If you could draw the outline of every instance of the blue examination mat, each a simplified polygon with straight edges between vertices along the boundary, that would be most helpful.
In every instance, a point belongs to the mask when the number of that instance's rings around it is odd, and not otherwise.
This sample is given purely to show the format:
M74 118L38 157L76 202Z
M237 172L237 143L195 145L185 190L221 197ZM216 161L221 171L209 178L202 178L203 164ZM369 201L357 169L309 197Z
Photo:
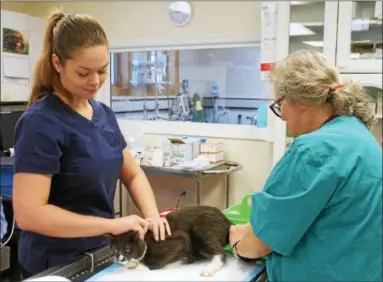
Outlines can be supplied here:
M187 281L237 281L264 282L267 278L264 261L248 262L235 258L232 255L228 254L225 266L217 272L211 277L207 277L201 276L202 271L209 265L210 261L203 261L190 264L183 264L179 263L171 265L159 270L150 270L140 267L133 269L129 269L118 263L114 263L112 252L109 246L98 250L90 254L86 254L77 260L67 265L56 266L42 272L28 279L38 281L52 281L53 276L62 278L66 281L78 282L91 281Z
M256 263L248 263L235 258L231 256L228 256L225 266L211 277L207 277L201 276L201 273L207 266L210 262L208 261L198 262L191 264L175 264L159 270L150 270L143 268L129 269L118 263L114 263L87 279L86 281L258 281L256 278L260 276L261 273L265 272L265 266L262 262Z

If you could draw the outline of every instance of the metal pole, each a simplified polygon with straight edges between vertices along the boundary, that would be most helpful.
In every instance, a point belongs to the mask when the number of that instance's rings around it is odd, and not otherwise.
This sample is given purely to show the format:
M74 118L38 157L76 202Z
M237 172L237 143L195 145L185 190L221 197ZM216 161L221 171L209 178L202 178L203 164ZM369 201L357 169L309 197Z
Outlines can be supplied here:
M200 201L201 193L200 188L201 190L201 179L199 175L197 178L197 205L200 205Z

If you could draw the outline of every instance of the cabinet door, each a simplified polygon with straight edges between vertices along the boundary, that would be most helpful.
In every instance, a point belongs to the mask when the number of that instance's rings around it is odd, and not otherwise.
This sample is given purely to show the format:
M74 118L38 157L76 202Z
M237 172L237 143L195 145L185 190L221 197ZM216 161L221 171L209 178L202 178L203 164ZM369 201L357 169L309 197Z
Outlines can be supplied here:
M382 1L339 1L338 41L337 48L337 64L342 73L382 73Z
M335 27L337 22L337 15L338 3L329 1L290 1L290 21L289 44L289 53L302 49L309 49L324 53L324 55L334 63L335 63L336 35L336 31Z

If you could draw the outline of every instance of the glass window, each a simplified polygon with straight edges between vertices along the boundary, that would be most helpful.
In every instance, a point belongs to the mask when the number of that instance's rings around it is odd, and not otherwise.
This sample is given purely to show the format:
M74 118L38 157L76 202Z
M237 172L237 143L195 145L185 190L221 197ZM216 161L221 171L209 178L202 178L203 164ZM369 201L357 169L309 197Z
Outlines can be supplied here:
M119 118L135 120L157 120L188 121L208 123L256 124L256 120L258 106L263 103L269 103L272 99L263 87L264 83L260 78L260 47L237 47L235 48L221 48L131 52L113 53L111 61L112 75L111 83L112 90L111 105Z
M382 1L353 1L352 19L351 26L351 47L350 45L351 52L350 56L352 60L365 59L382 59Z
M289 49L289 53L297 50L306 49L314 50L319 52L323 52L324 38L325 1L290 1L290 28Z

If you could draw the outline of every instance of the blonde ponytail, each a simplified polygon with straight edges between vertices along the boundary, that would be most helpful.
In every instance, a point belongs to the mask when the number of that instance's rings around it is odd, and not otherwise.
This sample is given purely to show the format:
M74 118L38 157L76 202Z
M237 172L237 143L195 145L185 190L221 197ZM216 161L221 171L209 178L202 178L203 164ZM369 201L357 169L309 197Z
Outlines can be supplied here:
M329 101L328 101L332 108L334 115L353 115L357 117L369 128L374 124L376 119L373 107L374 102L370 96L366 93L364 88L359 84L353 81L352 82L346 83L341 87L333 90L330 90L329 95Z

